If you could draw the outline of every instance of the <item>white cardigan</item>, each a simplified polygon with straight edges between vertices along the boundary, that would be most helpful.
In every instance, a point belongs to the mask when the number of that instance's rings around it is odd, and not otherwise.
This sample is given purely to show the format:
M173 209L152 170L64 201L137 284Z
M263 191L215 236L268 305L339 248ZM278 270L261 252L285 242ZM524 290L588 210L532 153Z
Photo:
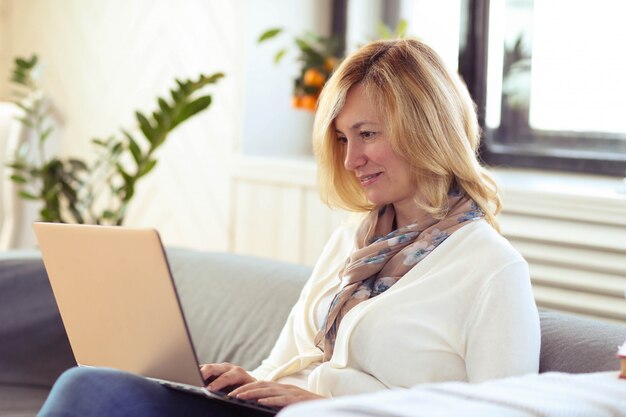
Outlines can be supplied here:
M357 305L344 317L339 327L332 359L316 367L308 378L308 390L328 397L376 391L396 387L410 387L418 384L447 381L462 381L477 382L489 379L538 372L540 340L539 319L532 292L527 264L520 254L483 219L462 227L407 273L398 283L382 294ZM338 273L354 246L356 225L347 225L339 228L331 237L293 309L270 355L252 374L257 379L273 380L302 371L310 365L321 360L322 354L313 342L318 330L315 324L315 310L321 296L339 285Z

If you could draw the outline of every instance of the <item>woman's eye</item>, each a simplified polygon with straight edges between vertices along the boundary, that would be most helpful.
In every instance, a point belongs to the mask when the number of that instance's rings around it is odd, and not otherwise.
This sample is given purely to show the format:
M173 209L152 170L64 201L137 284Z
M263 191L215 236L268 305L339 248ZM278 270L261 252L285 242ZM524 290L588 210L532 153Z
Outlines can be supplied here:
M347 138L344 136L339 136L338 135L337 140L340 144L346 144L347 142Z
M368 131L361 131L360 134L361 138L366 140L368 139L372 139L376 136L376 132Z

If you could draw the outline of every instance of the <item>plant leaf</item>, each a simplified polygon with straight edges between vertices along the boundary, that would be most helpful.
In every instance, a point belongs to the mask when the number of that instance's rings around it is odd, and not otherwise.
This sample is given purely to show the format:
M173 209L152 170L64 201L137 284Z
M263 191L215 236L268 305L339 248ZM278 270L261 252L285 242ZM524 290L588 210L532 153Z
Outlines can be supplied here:
M154 130L147 118L140 112L136 111L136 117L140 125L142 132L149 142L153 143L154 138L155 134Z
M221 78L225 77L225 74L221 72L218 72L213 74L208 77L204 76L201 76L202 83L202 87L203 86L207 84L213 84L217 82Z
M12 161L14 162L7 163L7 166L16 170L22 170L26 169L26 165L24 162L20 161Z
M205 109L211 104L212 99L210 95L208 95L199 98L185 105L178 115L173 121L171 128L172 129L192 116Z
M168 104L164 99L159 97L158 99L158 103L161 111L163 113L168 113L172 110L171 109Z
M154 169L155 166L157 162L157 160L152 159L154 160L149 160L139 171L137 175L137 177L141 177L147 174Z
M80 171L87 171L88 167L87 165L83 160L73 158L68 160L69 163L72 168L72 169Z
M178 101L184 97L184 94L180 92L181 91L175 89L171 89L170 92L173 100L176 102Z
M405 19L401 19L398 23L396 30L395 36L398 38L402 39L406 37L407 27L408 29L408 21Z
M279 64L279 63L287 52L287 49L280 49L276 54L274 58L274 62L275 64Z
M381 39L390 39L394 36L389 28L389 27L382 23L380 23L378 29L379 35Z
M18 194L21 198L29 200L38 200L40 199L36 196L26 191L22 190L18 192Z
M123 134L125 135L129 142L128 143L129 149L133 158L137 165L140 165L142 158L142 153L140 148L137 143L134 139L130 134L130 133L123 129L122 130Z
M26 117L16 117L16 119L20 121L20 122L26 126L33 128L35 127L31 121L25 116Z
M22 176L14 174L15 175L11 175L10 178L13 182L23 184L27 183L27 180Z
M49 126L41 135L39 139L41 143L44 143L45 141L52 132L53 130L53 126Z
M281 33L283 29L281 28L272 28L268 30L267 30L260 35L257 42L261 43L267 40L275 37Z
M133 178L125 171L121 165L122 164L117 163L116 166L117 171L123 178L126 185L127 185L133 182Z

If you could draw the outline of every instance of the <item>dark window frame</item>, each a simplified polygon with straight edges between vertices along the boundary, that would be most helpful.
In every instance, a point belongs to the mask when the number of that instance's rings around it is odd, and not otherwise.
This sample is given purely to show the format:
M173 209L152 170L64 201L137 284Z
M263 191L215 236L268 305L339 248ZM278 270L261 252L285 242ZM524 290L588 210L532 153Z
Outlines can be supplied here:
M497 130L485 128L485 115L487 80L487 63L489 0L462 0L461 27L459 55L459 73L464 80L477 106L480 125L483 130L480 153L482 159L487 165L521 167L598 174L624 177L626 173L626 154L621 147L612 150L608 148L593 149L589 146L585 149L578 149L571 144L584 143L593 136L596 143L609 143L619 135L595 135L567 132L534 133L532 139L528 137L511 141L507 139L506 124ZM552 146L542 146L538 143L550 143Z

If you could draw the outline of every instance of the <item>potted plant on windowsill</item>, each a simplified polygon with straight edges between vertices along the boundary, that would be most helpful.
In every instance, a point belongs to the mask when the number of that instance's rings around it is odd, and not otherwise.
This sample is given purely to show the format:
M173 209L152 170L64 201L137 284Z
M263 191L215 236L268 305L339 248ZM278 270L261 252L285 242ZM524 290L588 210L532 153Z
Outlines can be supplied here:
M333 36L327 37L310 32L306 32L301 36L292 39L298 51L297 59L300 63L300 70L298 75L294 80L294 84L292 96L292 106L297 109L315 111L319 95L326 82L340 61L341 43L339 39ZM257 42L262 43L276 38L284 32L282 28L272 28L262 33ZM280 63L290 48L286 46L276 52L274 59L275 64Z

